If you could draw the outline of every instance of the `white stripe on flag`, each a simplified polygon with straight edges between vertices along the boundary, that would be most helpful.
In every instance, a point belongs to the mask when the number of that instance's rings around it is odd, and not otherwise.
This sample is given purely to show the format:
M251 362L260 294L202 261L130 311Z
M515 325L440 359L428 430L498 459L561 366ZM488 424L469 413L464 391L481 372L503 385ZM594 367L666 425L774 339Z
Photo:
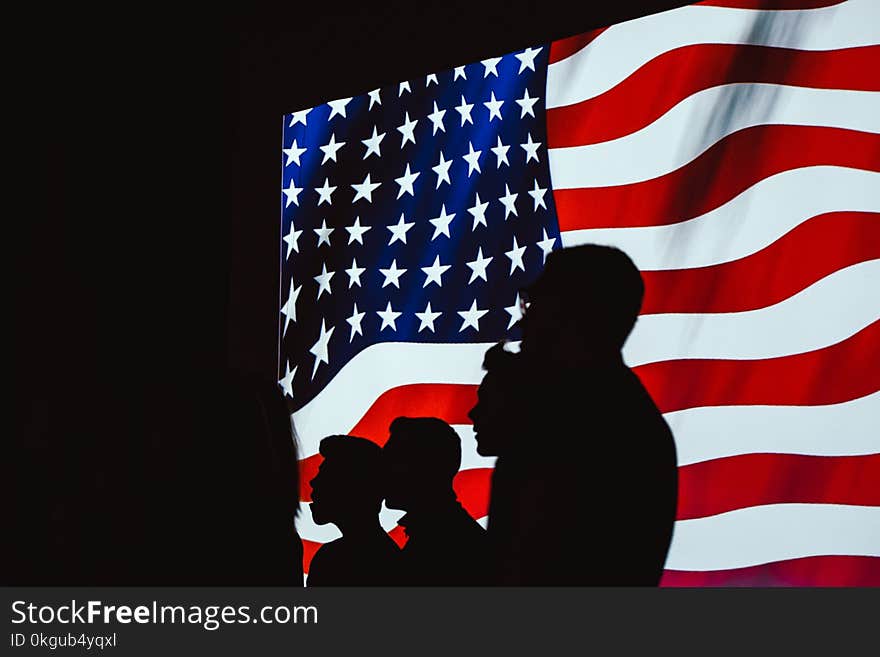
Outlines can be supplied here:
M825 504L776 504L743 508L713 516L676 522L673 537L665 567L672 570L701 571L732 569L804 557L832 555L880 556L880 507Z
M482 366L484 354L494 343L455 344L449 343L389 343L373 344L353 357L322 390L319 394L301 409L293 414L292 419L299 438L302 458L317 453L320 440L325 436L346 432L360 420L375 400L387 390L404 385L441 383L478 384L483 377Z
M742 83L712 87L689 96L648 126L620 138L590 145L554 148L549 159L553 189L562 189L624 185L652 179L676 170L693 160L723 138L745 128L761 125L786 125L830 127L875 133L880 131L880 92L806 88L762 83Z
M698 217L672 225L575 230L561 233L563 246L591 243L615 246L625 251L641 271L682 269L709 266L736 260L760 251L811 217L830 212L843 211L880 212L880 173L835 166L815 166L784 171L760 181L723 205Z
M782 11L768 10L764 11L705 6L688 6L611 26L590 44L575 54L548 66L546 104L548 109L572 104L598 96L621 82L646 63L667 51L686 46L700 44L746 44L819 51L877 44L877 26L880 22L880 4L874 0L850 0L844 3L826 8Z
M640 316L623 350L625 360L631 367L659 361L685 359L764 359L807 352L830 346L844 340L874 322L880 315L880 259L856 264L834 272L802 291L774 305L756 310L726 313L672 313Z
M880 453L880 391L867 396L838 404L814 406L727 406L694 408L671 412L664 415L674 435L679 466L721 458L753 453L777 453L822 456L853 456Z

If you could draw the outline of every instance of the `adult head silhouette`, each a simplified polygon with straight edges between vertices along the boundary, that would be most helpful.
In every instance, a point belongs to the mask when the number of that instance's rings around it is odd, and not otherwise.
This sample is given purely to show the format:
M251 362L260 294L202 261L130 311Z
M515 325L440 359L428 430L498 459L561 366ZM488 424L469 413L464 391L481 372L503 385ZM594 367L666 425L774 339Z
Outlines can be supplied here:
M456 499L452 484L461 462L461 439L449 424L439 419L428 417L399 417L390 424L390 436L383 449L386 505L390 508L410 511L432 506Z
M417 418L399 417L390 425L390 437L383 448L386 500L388 508L401 509L407 512L398 522L403 527L408 538L401 552L400 567L397 573L398 583L404 585L477 585L489 582L488 547L485 531L460 504L453 488L453 481L461 462L461 444L459 436L447 423L435 418Z
M522 297L526 306L522 321L523 337L520 351L525 355L551 365L583 365L616 357L634 326L642 304L644 285L641 275L628 255L614 247L587 244L555 251L549 255L544 269L536 281L524 291Z
M308 586L331 586L382 585L395 583L393 576L400 550L380 525L378 516L382 500L381 465L381 447L366 439L352 436L334 435L323 439L318 447L323 460L316 475L310 482L312 488L310 509L315 523L321 525L333 522L341 531L344 536L322 546L316 553L311 561L308 579Z
M316 475L310 482L312 490L310 510L315 523L321 525L329 523L336 524L343 532L358 525L376 522L382 499L381 480L381 448L375 443L366 439L352 436L335 435L324 438L320 443L319 451L323 459Z
M477 392L478 398L477 404L469 411L468 416L472 421L479 454L485 456L498 456L519 427L519 406L516 400L518 368L517 356L513 353L505 350L503 341L490 348L484 356L483 368L486 372Z

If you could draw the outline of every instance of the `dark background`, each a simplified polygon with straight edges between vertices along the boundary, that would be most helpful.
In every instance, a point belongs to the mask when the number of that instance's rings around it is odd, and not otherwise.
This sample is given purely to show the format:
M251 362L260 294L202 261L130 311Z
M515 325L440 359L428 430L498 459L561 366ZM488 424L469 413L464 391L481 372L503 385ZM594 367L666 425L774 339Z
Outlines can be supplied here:
M155 454L168 449L151 430L210 409L210 380L227 366L275 377L277 317L281 115L322 102L560 38L686 3L681 1L555 2L389 2L349 8L338 2L316 5L257 3L246 9L190 13L132 10L46 9L42 15L7 20L7 31L24 37L13 53L5 104L22 115L6 123L7 159L17 174L7 178L6 249L15 255L13 323L14 448L21 451L6 460L14 539L6 543L6 580L22 583L132 583L143 568L124 555L162 525L142 522L161 481L154 476ZM174 464L177 453L169 451L163 460Z

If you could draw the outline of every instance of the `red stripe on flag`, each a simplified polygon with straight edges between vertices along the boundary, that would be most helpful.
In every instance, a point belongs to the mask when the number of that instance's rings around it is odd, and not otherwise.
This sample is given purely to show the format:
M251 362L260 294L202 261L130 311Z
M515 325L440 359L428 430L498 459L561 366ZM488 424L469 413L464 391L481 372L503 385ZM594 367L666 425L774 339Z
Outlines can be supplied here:
M820 503L880 506L880 489L875 483L880 480L880 455L830 457L788 454L747 454L687 465L679 468L679 494L677 520L683 520L704 517L751 506L781 503Z
M713 313L746 311L766 307L780 302L840 269L880 257L880 214L864 212L833 212L811 218L765 248L749 256L723 264L697 268L654 271L641 271L646 286L642 314L673 313Z
M832 165L880 172L880 135L851 130L825 127L780 125L759 125L738 131L720 140L691 162L674 171L647 181L615 186L553 190L561 231L596 228L668 225L696 217L717 208L761 180L786 170L807 166Z
M303 549L303 565L304 573L308 573L310 564L311 561L317 551L324 543L313 541L306 539L302 539Z
M849 338L826 348L800 354L760 360L731 360L697 359L663 361L633 368L662 413L704 406L751 405L826 405L852 400L880 390L880 369L876 365L880 360L880 319Z
M548 63L551 64L562 60L576 53L581 50L594 40L603 32L609 28L603 27L570 37L555 41L551 43Z
M788 560L736 569L713 571L687 571L665 570L660 586L671 587L713 587L742 586L763 587L767 586L818 587L880 586L880 558L859 556L817 556Z
M473 518L478 519L488 515L491 481L493 469L487 468L475 468L473 469L463 470L457 473L453 483L453 487L460 502L465 509Z
M880 76L866 76L863 71L880 69L880 46L869 46L829 51L808 51L752 45L710 44L696 44L668 51L645 64L622 82L597 97L572 105L547 110L547 142L550 148L585 145L615 139L636 131L652 123L688 96L708 88L731 83L767 83L814 88L880 91Z
M350 430L349 434L370 439L381 446L387 441L389 424L398 416L424 417L438 417L451 424L467 424L471 422L466 413L476 404L477 399L476 395L477 385L468 386L438 383L436 384L415 384L394 388L383 393L373 404L361 420Z
M404 528L400 526L396 526L390 530L388 534L400 548L406 543L408 537L406 536Z
M381 446L387 441L389 426L394 419L401 416L420 417L437 417L451 424L471 424L470 418L466 415L477 402L477 385L444 384L416 384L392 388L381 395L370 407L359 422L347 434L369 439ZM309 481L316 475L322 459L319 453L300 460L300 500L309 501L311 492Z

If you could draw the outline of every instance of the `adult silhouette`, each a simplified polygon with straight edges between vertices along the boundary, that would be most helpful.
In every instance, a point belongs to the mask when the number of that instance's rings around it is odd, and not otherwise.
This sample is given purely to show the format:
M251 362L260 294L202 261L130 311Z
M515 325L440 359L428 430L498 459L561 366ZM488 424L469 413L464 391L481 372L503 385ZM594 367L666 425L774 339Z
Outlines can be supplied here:
M523 338L518 359L517 404L510 412L518 414L519 424L499 457L493 484L489 526L500 583L520 585L658 585L671 539L677 502L676 451L671 431L639 379L624 363L621 350L637 319L645 289L640 274L626 253L610 247L587 245L552 252L539 279L524 292Z
M385 480L386 506L407 511L398 523L405 528L408 539L402 550L397 583L403 585L480 585L490 583L487 556L488 548L485 530L471 517L458 501L452 485L461 462L461 445L459 436L448 424L436 418L418 418L398 417L390 425L390 436L383 449Z
M344 536L322 546L313 557L309 570L307 586L368 586L384 585L395 582L393 575L401 551L380 525L378 517L382 499L381 476L381 447L366 439L350 436L330 436L321 441L319 450L324 459L315 477L311 480L312 498L310 508L315 524L334 523Z

